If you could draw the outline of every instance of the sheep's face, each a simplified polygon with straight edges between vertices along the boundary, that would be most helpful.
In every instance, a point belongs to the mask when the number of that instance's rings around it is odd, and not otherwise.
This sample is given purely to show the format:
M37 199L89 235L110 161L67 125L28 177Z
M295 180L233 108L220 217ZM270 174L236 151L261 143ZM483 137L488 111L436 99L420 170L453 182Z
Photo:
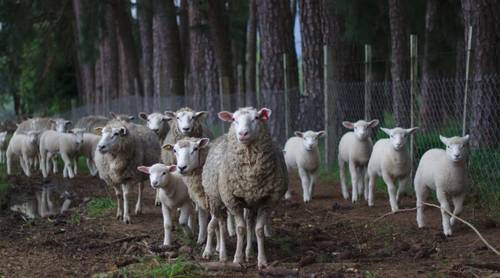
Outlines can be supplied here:
M122 138L128 135L128 131L125 127L121 126L123 127L107 127L103 128L101 133L102 135L97 147L98 151L103 154L110 152L112 152L116 147L121 138ZM99 127L95 130L98 131Z
M346 121L342 122L343 126L349 129L353 130L354 133L356 137L360 140L366 140L369 136L370 135L369 130L372 128L376 127L379 123L379 121L375 119L376 120L369 121L369 122L362 120L360 120L354 123Z
M176 170L176 166L172 165L168 166L160 163L156 163L150 167L144 166L140 166L136 169L139 171L149 175L150 184L153 189L164 188L169 184L170 174Z
M0 132L0 145L2 145L5 141L7 138L7 131L3 131L5 132Z
M469 140L469 135L467 135L463 137L455 137L447 138L440 135L440 139L446 146L446 153L449 160L453 162L458 162L462 161L466 158L467 154L467 147Z
M113 112L110 112L110 116L114 119L122 121L127 122L133 121L135 118L135 116L132 116L124 114L117 114Z
M76 137L78 146L81 146L83 143L83 141L85 129L77 128L73 129L71 131Z
M167 116L163 115L159 113L153 113L148 115L145 113L140 113L139 116L146 121L146 126L158 135L160 132L164 127L166 123L166 122L171 119Z
M398 151L403 149L406 143L408 137L416 131L418 130L418 127L407 129L396 127L397 128L389 129L385 128L381 128L381 130L390 136L390 142L394 149L394 150Z
M221 120L229 122L233 122L236 137L241 144L249 144L255 140L259 134L262 127L262 123L267 122L269 119L272 111L267 108L263 108L258 111L256 109L249 107L241 108L234 113L232 113L225 111L219 112L218 116Z
M177 165L177 170L183 175L189 174L189 173L204 165L200 165L200 151L207 146L209 142L209 138L202 138L195 141L191 140L181 140L177 142L174 146L167 144L165 148L173 151L176 157Z
M197 120L207 115L209 113L205 111L194 112L196 111L188 111L182 110L184 111L171 112L173 111L166 111L165 114L168 118L175 119L177 126L178 131L182 133L183 135L188 136L190 135Z
M317 132L311 131L307 131L303 133L303 132L296 131L295 134L298 137L302 138L304 147L307 151L311 151L315 149L317 147L319 138L324 136L326 132L322 131Z
M70 126L72 125L72 122L68 120L61 119L51 120L52 123L55 127L55 129L57 132L64 133L68 131Z

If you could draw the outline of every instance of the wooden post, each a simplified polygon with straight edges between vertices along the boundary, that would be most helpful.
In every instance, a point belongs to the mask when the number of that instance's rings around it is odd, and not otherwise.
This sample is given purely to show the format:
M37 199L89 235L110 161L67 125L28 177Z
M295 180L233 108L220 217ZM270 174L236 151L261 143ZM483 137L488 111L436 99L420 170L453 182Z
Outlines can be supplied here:
M335 108L336 102L336 96L333 90L332 86L333 86L331 78L333 70L331 62L331 48L325 44L323 48L324 58L323 64L324 70L324 121L326 134L325 139L325 165L329 167L333 166L336 159L335 152L336 148L337 126L337 112Z
M288 99L290 86L289 82L288 69L289 68L288 61L288 57L287 53L283 53L283 59L284 81L284 104L285 114L284 112L285 120L285 141L290 135L290 116L289 97Z
M418 47L417 35L412 34L410 37L410 63L411 67L410 72L411 87L410 96L410 127L415 127L415 113L414 109L415 105L415 98L417 90L418 74L418 50L417 45ZM413 180L414 148L415 150L414 139L413 133L410 137L410 147L411 169L411 180Z
M372 50L371 45L365 44L365 71L364 102L365 105L364 110L364 116L366 121L371 120L371 101L372 97L370 89L371 84L372 80Z
M238 100L237 106L240 107L244 107L245 105L245 97L244 93L245 89L244 87L245 82L243 70L243 66L240 64L238 64L237 67L237 76L238 96Z
M467 110L468 94L470 66L471 45L472 43L472 27L471 24L468 28L468 39L467 43L466 62L465 82L464 93L463 109L462 126L462 136L465 136L466 132L466 120Z
M229 97L229 82L228 77L224 76L219 78L219 89L220 107L220 111L225 111L223 110L229 109L227 100L225 99ZM223 121L219 121L221 122L221 127L222 133L225 133L225 124Z

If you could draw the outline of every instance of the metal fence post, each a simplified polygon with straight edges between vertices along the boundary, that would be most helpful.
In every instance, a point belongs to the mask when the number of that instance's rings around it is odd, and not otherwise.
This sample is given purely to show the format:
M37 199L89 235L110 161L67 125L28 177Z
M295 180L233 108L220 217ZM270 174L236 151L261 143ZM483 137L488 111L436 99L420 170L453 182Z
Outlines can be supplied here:
M414 109L415 103L415 98L417 90L418 74L418 50L417 45L418 47L417 35L412 34L410 37L410 67L411 65L410 74L411 85L410 96L410 127L415 127L415 113ZM411 169L411 178L413 181L414 159L414 155L415 151L414 138L413 133L410 137L410 147Z
M283 60L284 80L284 106L285 112L284 110L285 122L285 141L290 135L290 116L289 101L288 97L289 93L289 89L288 66L288 57L287 53L283 53Z
M331 49L328 45L324 45L323 50L323 54L324 62L323 60L324 76L324 121L326 134L324 142L325 142L325 165L328 167L332 167L335 160L335 145L337 133L337 112L335 108L336 102L335 97L336 99L335 93L332 89L332 83L328 81L330 81L332 74L331 53Z
M364 114L365 120L370 120L371 118L371 106L372 94L370 90L371 83L372 79L372 49L371 45L365 44L365 71L364 102L365 105L364 110Z
M464 92L463 108L462 127L462 136L465 136L466 132L466 118L467 112L468 92L469 80L470 58L471 51L472 37L472 28L471 24L468 28L468 40L467 44L466 61L465 83Z

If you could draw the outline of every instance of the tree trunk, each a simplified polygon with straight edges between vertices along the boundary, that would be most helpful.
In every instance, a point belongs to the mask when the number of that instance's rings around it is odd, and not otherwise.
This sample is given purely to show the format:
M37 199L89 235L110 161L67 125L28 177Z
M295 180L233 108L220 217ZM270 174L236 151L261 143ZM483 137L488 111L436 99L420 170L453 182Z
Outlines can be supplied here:
M145 98L145 110L150 111L153 109L152 104L154 103L153 99L154 93L153 66L153 36L152 34L153 30L152 21L153 5L152 0L143 0L138 3L138 18L140 39L141 51L141 62L142 78L143 90Z
M179 33L182 55L183 57L184 71L186 78L189 71L189 29L188 6L188 0L180 0L179 13Z
M99 49L100 49L100 63L96 63L96 70L95 74L96 82L97 84L97 79L100 79L100 85L96 84L99 90L96 93L95 102L97 106L105 104L103 103L104 95L108 99L117 99L121 93L119 89L120 88L119 75L119 45L117 40L116 27L112 14L110 4L105 4L105 15L104 24L100 31L100 37L101 37ZM113 110L117 107L109 107ZM105 112L101 107L101 113Z
M262 0L257 0L257 18L260 37L261 60L260 63L260 82L261 94L265 104L274 111L270 124L271 133L274 139L280 143L284 143L285 139L284 116L285 112L283 108L284 94L284 82L285 74L288 74L290 88L298 88L297 59L294 44L292 25L292 20L290 11L289 2L285 0L272 1ZM291 118L290 121L291 130L296 130L297 122L293 116L298 115L298 103L299 95L298 90L291 90L288 94ZM284 73L283 62L283 54L287 53L289 64L288 73Z
M245 77L246 99L246 106L257 106L256 83L256 56L257 48L256 50L257 20L256 15L257 11L256 0L249 0L249 14L247 26L246 39L246 62Z
M312 0L299 0L299 7L302 45L303 76L304 80L304 94L306 97L302 98L300 117L301 129L306 129L320 130L324 128L323 85L323 39L321 17L321 5L320 1Z
M409 128L410 122L410 88L408 80L409 80L410 64L409 53L409 32L407 10L406 11L405 1L393 0L389 0L389 12L391 39L391 70L392 84L393 106L395 125L401 127Z

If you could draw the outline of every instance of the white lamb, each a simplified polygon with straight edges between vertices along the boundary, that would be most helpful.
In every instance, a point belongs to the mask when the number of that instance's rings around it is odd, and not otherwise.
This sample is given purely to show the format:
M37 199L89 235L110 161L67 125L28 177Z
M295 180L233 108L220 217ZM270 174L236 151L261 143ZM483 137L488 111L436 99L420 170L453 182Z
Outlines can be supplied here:
M169 130L169 121L173 119L161 113L156 112L154 113L149 114L149 115L144 112L139 113L140 118L146 121L146 126L158 135L161 144L164 140Z
M370 129L376 127L379 122L377 119L367 122L361 119L355 123L346 121L342 122L343 126L349 129L353 129L353 132L348 132L343 135L339 143L339 149L338 160L342 192L343 197L347 200L349 196L346 183L345 167L345 163L348 163L352 182L352 203L356 202L358 199L358 195L363 193L366 200L368 193L367 178L366 171L373 144L370 136Z
M194 208L188 193L188 190L181 177L176 172L176 165L172 165L168 166L160 163L156 163L150 167L144 166L140 166L136 169L144 173L149 174L151 187L159 192L162 209L164 230L164 238L163 245L170 246L172 245L172 214L175 214L176 209L180 209L179 223L182 227L186 235L190 237L192 236L191 221L194 216Z
M83 137L84 129L74 129L68 133L60 133L56 131L50 130L43 132L40 138L39 151L40 149L40 167L44 178L47 178L50 168L50 162L52 161L53 172L57 173L57 162L54 157L59 154L64 162L63 176L65 177L74 178L75 174L74 169L74 164L76 164L76 159L81 146L83 142Z
M368 165L369 188L368 197L368 206L374 206L374 194L376 178L382 177L388 188L391 209L394 213L399 210L398 203L400 196L408 184L411 177L411 160L409 152L404 146L409 136L419 129L416 127L406 129L397 127L392 129L382 128L380 129L391 137L388 139L380 139L375 143ZM396 189L395 182L399 181L399 187L396 195Z
M447 236L452 236L452 230L451 228L456 220L445 212L445 210L451 211L449 201L450 197L454 206L453 214L458 215L462 212L467 179L467 147L469 139L469 135L462 137L457 137L447 138L440 135L440 139L446 146L446 150L440 149L431 149L424 153L421 159L415 175L414 183L417 199L416 203L417 209L417 222L419 229L426 226L423 210L424 210L423 204L427 199L430 189L436 191L437 198L440 204L441 208L443 232Z
M318 140L325 135L324 131L315 132L311 131L302 132L296 131L295 133L296 137L291 137L286 143L284 149L284 156L288 172L290 173L294 170L298 170L301 181L303 192L303 199L305 203L308 203L312 198L313 191L317 176L318 171L320 164L320 156L318 146ZM292 196L289 188L285 195L285 199L288 199Z
M7 168L7 172L10 176L12 173L12 164L15 158L18 158L22 169L26 176L31 177L31 171L34 165L37 155L38 139L39 133L36 131L29 131L27 135L23 134L14 134L10 141L6 152Z
M97 146L101 137L95 134L85 132L83 135L83 142L80 148L80 154L86 158L86 160L87 166L92 176L96 176L98 171L97 170L94 159L95 151L97 148Z
M8 132L6 131L2 131L4 132L0 132L0 164L6 163L6 152L8 145L8 137L7 139Z

